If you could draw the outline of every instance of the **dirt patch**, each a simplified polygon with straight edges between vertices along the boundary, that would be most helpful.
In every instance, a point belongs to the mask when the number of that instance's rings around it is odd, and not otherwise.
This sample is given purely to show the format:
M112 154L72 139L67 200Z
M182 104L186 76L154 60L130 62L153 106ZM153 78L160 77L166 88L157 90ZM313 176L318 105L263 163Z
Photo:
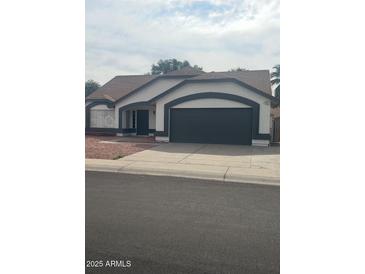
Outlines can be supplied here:
M155 138L152 136L148 136L150 137L116 137L113 141L118 142L122 142L139 143L156 143Z
M130 138L128 141L123 138L118 137L114 136L85 136L85 157L91 159L116 159L124 157L153 147L159 145L158 143L155 143L153 138L146 137L144 141L142 138ZM139 141L137 142L132 140L134 139Z

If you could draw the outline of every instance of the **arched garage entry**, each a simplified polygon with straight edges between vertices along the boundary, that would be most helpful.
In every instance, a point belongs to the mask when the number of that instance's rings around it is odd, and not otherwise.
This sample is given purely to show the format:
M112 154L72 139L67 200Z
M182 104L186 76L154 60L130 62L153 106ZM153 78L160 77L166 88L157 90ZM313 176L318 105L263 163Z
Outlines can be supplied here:
M170 142L206 143L229 144L235 144L252 145L252 139L263 139L269 136L262 136L258 133L259 123L259 104L249 99L232 94L211 92L205 93L198 93L178 98L166 104L164 108L164 116L165 134L169 136ZM241 103L250 107L248 108L179 108L174 108L174 106L190 101L207 98L211 98L227 100Z

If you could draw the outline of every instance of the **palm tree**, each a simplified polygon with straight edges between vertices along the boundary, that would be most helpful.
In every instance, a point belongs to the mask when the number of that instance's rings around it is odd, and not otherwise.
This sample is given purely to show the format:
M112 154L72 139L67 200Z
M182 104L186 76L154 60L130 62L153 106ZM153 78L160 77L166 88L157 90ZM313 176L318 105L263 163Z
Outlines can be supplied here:
M277 65L273 67L274 71L271 74L271 83L272 85L276 85L276 87L274 91L275 93L275 97L279 99L280 99L280 64Z

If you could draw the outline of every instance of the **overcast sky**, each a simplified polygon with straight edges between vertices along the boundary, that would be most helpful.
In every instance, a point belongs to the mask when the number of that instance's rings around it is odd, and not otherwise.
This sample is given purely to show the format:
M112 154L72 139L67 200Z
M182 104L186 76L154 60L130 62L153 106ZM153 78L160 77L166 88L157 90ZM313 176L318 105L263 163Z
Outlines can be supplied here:
M204 71L223 71L240 66L249 69L270 69L279 62L280 50L279 0L151 0L86 0L86 79L94 79L102 84L117 75L143 74L149 72L152 64L160 59L175 58L179 60L188 60L192 65L196 64L203 67Z

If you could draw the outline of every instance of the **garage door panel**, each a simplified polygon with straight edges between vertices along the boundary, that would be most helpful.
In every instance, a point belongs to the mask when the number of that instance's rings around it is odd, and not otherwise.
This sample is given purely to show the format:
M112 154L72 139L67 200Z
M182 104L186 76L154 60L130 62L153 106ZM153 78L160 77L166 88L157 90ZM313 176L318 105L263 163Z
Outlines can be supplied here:
M249 108L226 108L186 109L178 108L180 109L170 109L170 142L206 143L227 144L241 144L250 145L252 141L252 110Z

